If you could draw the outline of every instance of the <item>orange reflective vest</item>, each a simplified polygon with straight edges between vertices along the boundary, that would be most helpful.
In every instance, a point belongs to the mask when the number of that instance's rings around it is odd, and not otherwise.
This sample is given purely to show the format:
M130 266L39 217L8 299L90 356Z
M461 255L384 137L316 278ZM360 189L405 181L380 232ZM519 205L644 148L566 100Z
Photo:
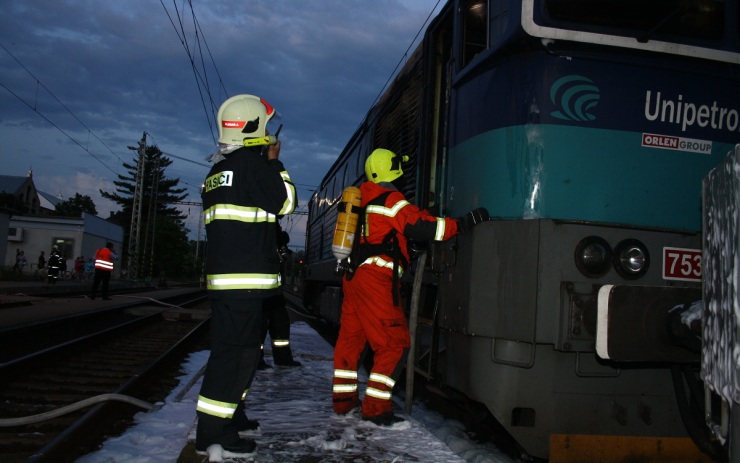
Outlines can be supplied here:
M113 265L114 253L110 249L106 248L101 248L96 252L94 268L97 269L113 272Z

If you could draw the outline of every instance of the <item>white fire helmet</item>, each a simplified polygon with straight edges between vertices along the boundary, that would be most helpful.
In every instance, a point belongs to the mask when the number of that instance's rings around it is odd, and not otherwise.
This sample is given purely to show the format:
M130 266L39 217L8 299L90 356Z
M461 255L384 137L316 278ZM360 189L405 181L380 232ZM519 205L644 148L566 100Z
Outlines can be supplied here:
M231 97L222 104L218 112L217 119L219 131L219 143L233 145L242 145L245 139L260 138L266 138L266 126L276 113L275 109L266 101L254 95L243 94ZM267 142L255 144L270 144Z

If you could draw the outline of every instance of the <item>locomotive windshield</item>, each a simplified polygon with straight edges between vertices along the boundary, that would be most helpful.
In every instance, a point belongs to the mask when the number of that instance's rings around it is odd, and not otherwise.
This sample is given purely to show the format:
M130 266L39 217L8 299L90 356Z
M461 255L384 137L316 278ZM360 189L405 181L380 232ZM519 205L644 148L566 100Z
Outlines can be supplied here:
M597 33L633 37L642 42L653 40L690 44L723 39L725 32L725 0L598 0L544 0L544 7L547 17L561 27Z

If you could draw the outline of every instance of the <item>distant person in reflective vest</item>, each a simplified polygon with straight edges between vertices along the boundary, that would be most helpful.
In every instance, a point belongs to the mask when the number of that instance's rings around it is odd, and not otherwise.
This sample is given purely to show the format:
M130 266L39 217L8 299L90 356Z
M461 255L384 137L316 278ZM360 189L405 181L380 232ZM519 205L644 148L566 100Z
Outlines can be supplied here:
M114 260L117 260L118 258L114 251L114 247L112 242L107 242L106 247L100 249L96 251L94 266L95 270L91 296L91 299L95 299L97 289L102 281L102 300L111 300L108 296L108 291L110 279L114 268Z

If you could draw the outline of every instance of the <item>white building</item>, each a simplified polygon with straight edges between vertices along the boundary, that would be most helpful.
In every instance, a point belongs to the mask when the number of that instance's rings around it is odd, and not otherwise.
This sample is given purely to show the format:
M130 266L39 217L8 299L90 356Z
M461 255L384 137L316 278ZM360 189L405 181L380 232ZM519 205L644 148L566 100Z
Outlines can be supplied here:
M61 255L67 259L67 269L72 272L74 265L74 260L80 256L93 259L97 249L105 246L107 242L112 242L117 253L121 253L124 232L122 227L91 214L83 213L81 218L50 216L54 206L54 198L37 191L30 170L27 177L0 176L0 194L5 200L2 205L4 210L0 211L0 237L5 230L7 238L6 246L0 246L0 261L6 267L12 267L15 263L16 250L22 250L28 263L24 271L30 274L37 270L38 257L43 250L47 259L53 247L57 246ZM116 264L113 277L117 277L121 266Z
M39 255L43 250L47 258L53 246L57 246L61 255L67 259L67 268L71 271L74 267L74 260L80 255L86 260L90 258L94 259L95 252L106 245L109 241L113 243L116 252L120 254L123 240L123 228L94 215L83 213L81 218L45 216L21 216L11 215L9 221L7 246L5 253L5 266L13 266L15 262L16 249L23 250L29 264L26 271L31 272L36 270ZM121 267L116 264L113 277L117 277Z

